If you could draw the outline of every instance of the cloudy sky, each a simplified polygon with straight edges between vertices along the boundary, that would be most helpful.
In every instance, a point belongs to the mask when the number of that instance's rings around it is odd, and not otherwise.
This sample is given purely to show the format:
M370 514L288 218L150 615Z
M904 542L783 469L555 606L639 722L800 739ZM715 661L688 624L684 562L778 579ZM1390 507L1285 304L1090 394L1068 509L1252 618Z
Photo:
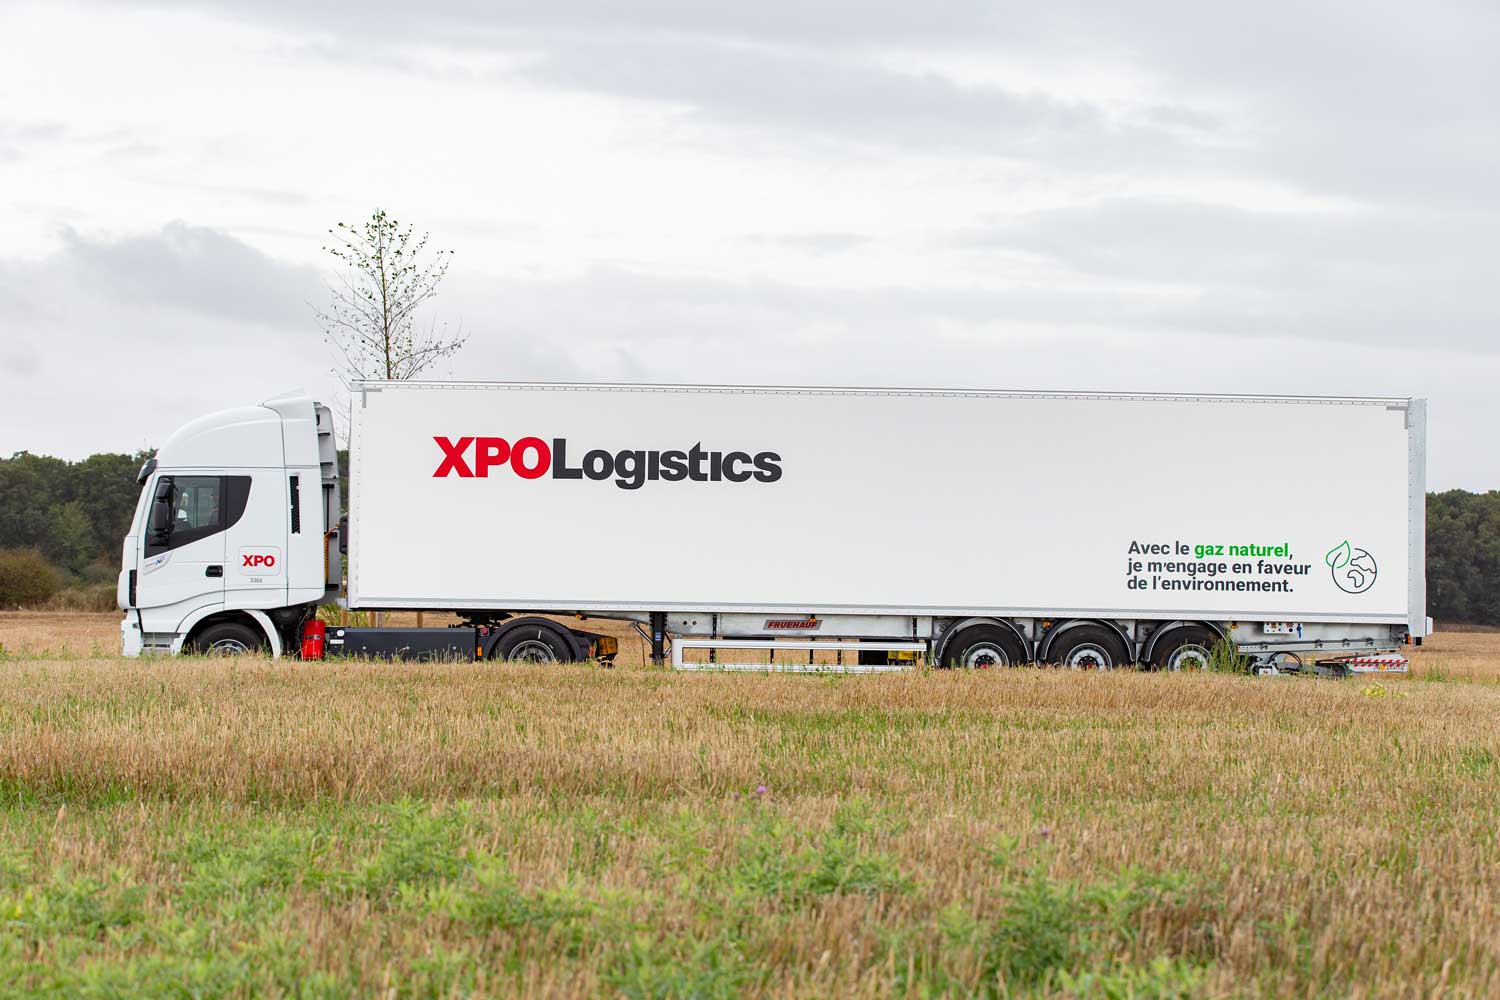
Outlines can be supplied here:
M1495 396L1500 375L1500 7L1492 1L1206 4L1175 0L998 3L991 0L756 1L450 0L337 4L324 0L202 2L0 5L0 448L66 455L148 446L199 413L301 387L329 393L331 360L311 313L326 297L325 230L383 207L457 254L431 315L472 335L450 374L477 379L588 379L1429 396L1431 485L1500 488ZM1298 461L1338 461L1309 441L1305 455L1280 458L1293 482Z

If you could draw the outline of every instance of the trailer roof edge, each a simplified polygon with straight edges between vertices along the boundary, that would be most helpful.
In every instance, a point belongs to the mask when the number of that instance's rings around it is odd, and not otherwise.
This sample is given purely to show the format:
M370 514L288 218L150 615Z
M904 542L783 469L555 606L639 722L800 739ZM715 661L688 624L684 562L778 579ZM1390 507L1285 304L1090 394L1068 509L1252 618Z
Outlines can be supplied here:
M1422 397L1273 394L1193 393L1102 391L982 389L940 387L796 385L683 383L573 382L547 381L461 380L360 380L351 384L358 391L378 391L385 388L511 389L517 390L711 392L782 394L855 395L908 395L989 398L1063 398L1129 400L1223 401L1386 405L1403 409Z

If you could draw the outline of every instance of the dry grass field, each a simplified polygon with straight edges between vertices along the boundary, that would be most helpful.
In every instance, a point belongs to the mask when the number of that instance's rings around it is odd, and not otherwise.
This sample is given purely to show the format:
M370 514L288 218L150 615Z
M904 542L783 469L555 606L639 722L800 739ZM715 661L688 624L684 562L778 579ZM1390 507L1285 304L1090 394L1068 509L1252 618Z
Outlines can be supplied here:
M1500 635L1445 633L1417 652L1412 676L1374 681L1026 670L841 676L670 673L628 663L616 669L117 659L113 616L101 616L97 635L69 635L62 616L5 614L0 631L0 992L8 996L1110 996L1498 996L1500 983Z

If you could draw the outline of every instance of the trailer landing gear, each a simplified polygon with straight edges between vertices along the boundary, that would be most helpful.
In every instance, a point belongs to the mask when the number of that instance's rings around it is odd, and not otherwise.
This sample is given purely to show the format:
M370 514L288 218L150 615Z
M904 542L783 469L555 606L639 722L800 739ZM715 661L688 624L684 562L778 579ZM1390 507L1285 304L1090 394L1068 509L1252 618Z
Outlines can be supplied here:
M665 663L665 656L666 612L650 612L651 663L659 667Z

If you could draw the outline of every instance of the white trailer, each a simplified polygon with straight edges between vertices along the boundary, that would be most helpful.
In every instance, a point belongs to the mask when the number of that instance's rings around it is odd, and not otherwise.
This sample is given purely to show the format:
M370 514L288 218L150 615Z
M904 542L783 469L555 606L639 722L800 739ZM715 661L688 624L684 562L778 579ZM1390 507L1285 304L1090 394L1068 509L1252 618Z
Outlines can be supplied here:
M1423 399L1083 394L920 390L513 383L381 382L358 385L352 400L349 522L340 530L330 410L302 397L204 419L176 434L143 473L143 495L121 574L126 649L211 647L214 626L239 623L238 644L289 648L315 604L337 590L341 548L348 551L348 606L358 609L452 609L471 629L443 630L444 650L486 658L572 659L608 653L608 641L531 615L562 613L650 624L657 658L672 635L702 646L755 639L860 640L856 661L871 665L920 651L939 665L1197 666L1225 636L1264 666L1293 664L1309 650L1389 651L1425 634ZM182 519L180 481L215 476L246 514L222 529L229 568L218 596L209 588L185 602L173 576L204 560L177 555L175 572L153 563ZM429 638L348 629L344 648L384 653ZM274 559L283 575L255 573Z

